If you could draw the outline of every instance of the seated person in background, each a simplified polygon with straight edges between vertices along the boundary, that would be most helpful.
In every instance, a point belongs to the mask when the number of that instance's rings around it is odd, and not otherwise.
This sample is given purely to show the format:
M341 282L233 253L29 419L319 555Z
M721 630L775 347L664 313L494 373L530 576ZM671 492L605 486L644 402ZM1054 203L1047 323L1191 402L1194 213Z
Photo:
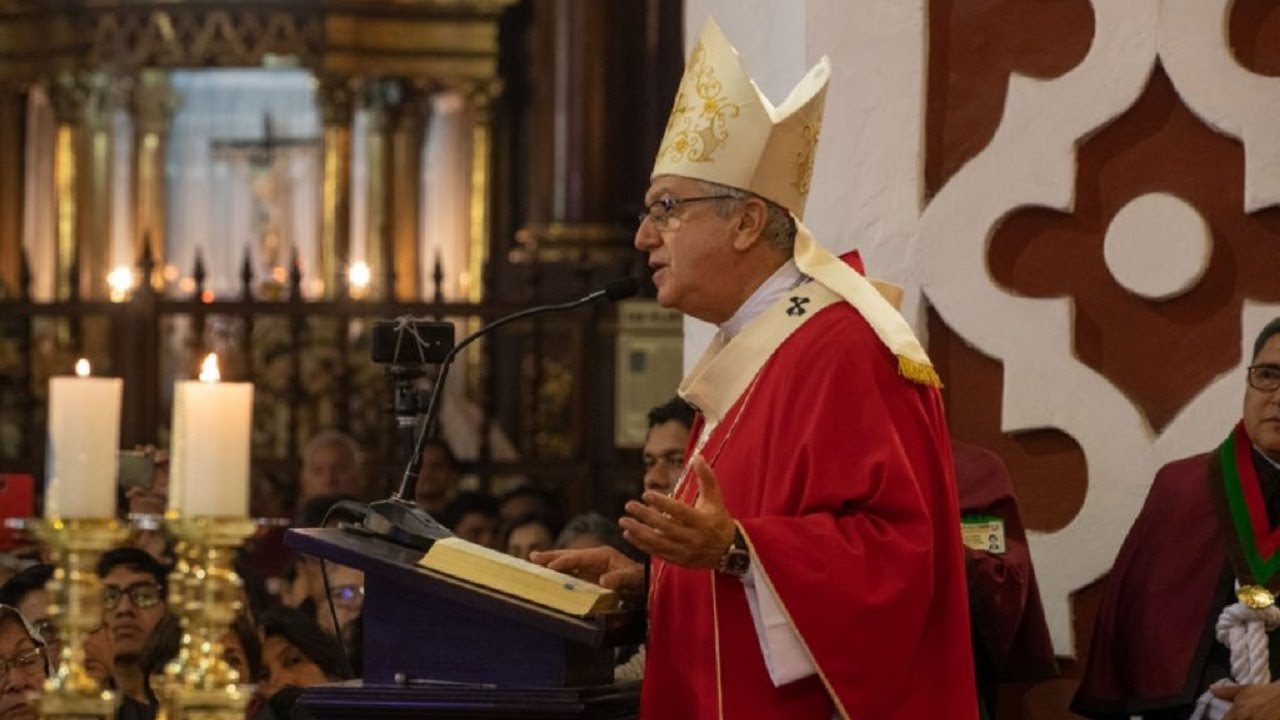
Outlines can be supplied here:
M303 463L299 477L297 507L301 508L306 501L312 498L325 495L348 495L360 499L367 499L368 491L364 477L362 452L356 441L346 433L335 429L328 429L318 433L307 443L302 454Z
M156 625L140 653L139 665L143 681L143 692L147 701L143 702L131 696L123 697L115 720L152 720L156 718L159 705L156 689L152 685L152 679L159 675L163 675L166 664L178 655L182 634L181 624L176 615L166 612Z
M124 508L129 516L154 516L152 527L133 527L125 546L140 548L149 553L161 563L167 565L173 565L173 543L166 533L163 523L157 521L166 511L168 506L169 462L168 452L152 446L138 448L149 459L150 475L142 480L142 484L130 483L124 491ZM123 476L120 481L126 482Z
M1194 715L1209 720L1280 719L1280 662L1280 632L1276 632L1275 594L1280 591L1274 530L1280 523L1280 317L1268 323L1254 341L1252 361L1243 376L1242 418L1234 428L1223 428L1225 439L1215 450L1165 464L1155 476L1143 506L1121 548L1107 580L1082 681L1070 708L1074 713L1093 718L1183 720Z
M515 488L499 498L499 513L502 523L507 524L530 515L537 515L547 519L550 525L557 526L563 522L563 515L559 506L548 493L528 485Z
M443 513L454 498L461 475L456 458L448 445L441 440L432 438L426 441L423 448L422 463L415 485L415 502L418 507L438 518Z
M84 643L85 661L84 661L86 673L105 689L109 688L115 653L111 641L110 633L105 624L86 636Z
M36 708L46 680L52 670L43 641L15 608L0 605L0 659L6 671L0 679L0 718L7 720L35 720L38 716Z
M345 628L359 617L363 609L364 591L363 572L357 569L330 562L321 563L319 559L307 556L299 557L296 567L297 573L287 596L283 598L286 607L294 607L307 614L326 631L336 635L329 607L329 598L333 597L333 607L340 628ZM323 573L328 573L329 595L325 589L325 579Z
M983 448L953 440L952 446L962 524L967 529L965 557L971 622L973 630L976 678L982 717L997 718L998 685L1002 683L1039 681L1057 676L1056 662L1039 594L1025 533L1009 474L1001 457ZM969 543L971 533L976 539Z
M589 512L572 518L561 532L554 549L585 549L606 546L616 549L633 559L642 560L642 554L625 540L617 523L595 512ZM618 648L614 677L615 682L642 680L645 653L642 645L626 645Z
M165 612L164 598L167 569L146 552L135 548L119 548L104 553L98 565L98 573L103 585L104 623L109 634L114 653L111 678L115 688L123 695L145 704L149 702L141 660L142 651Z
M471 492L464 492L457 495L442 515L437 518L456 535L465 540L490 548L497 548L499 524L499 504L496 498L486 494Z
M594 511L576 516L568 522L560 533L554 545L555 549L579 549L603 546L609 546L633 556L637 551L623 539L621 530L617 523Z
M326 633L306 614L290 608L275 608L264 614L260 623L262 639L262 674L257 688L258 706L257 714L249 716L261 720L285 720L291 716L298 690L315 685L349 679L352 675L338 643Z
M0 605L6 605L16 609L38 634L45 645L51 662L56 665L62 650L57 628L49 616L50 595L46 587L55 570L54 565L38 564L27 568L17 573L0 587Z
M648 432L642 450L644 467L643 488L670 495L685 466L685 454L694 417L694 409L678 396L652 409L648 413Z
M269 593L278 597L280 604L296 608L314 593L322 595L322 591L315 590L315 582L320 580L318 563L310 562L284 547L283 542L284 532L274 533L271 542L280 542L279 551L286 554L288 563L274 578L266 578ZM301 528L335 527L340 523L357 521L355 515L342 510L332 510L338 502L356 500L352 495L334 494L313 497L302 503L290 527ZM250 556L248 569L253 573L269 572L259 566L252 565L254 557ZM255 610L264 610L265 606L258 606Z
M241 613L236 616L231 629L223 638L224 651L223 656L227 663L239 674L240 682L246 684L253 684L260 676L262 671L261 660L261 646L257 629L247 615Z
M525 560L529 560L530 552L551 550L555 539L555 530L547 520L536 514L529 514L509 523L503 532L500 544L501 549L509 555Z

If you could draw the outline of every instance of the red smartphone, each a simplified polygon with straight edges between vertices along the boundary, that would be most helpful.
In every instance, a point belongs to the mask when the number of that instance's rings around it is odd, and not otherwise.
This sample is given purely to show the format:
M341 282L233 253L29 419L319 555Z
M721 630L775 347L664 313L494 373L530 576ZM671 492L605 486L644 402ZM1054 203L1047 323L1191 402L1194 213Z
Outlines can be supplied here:
M35 516L34 477L28 474L0 474L0 520L11 518L29 518ZM18 531L0 525L0 552L9 552L17 546L19 541Z

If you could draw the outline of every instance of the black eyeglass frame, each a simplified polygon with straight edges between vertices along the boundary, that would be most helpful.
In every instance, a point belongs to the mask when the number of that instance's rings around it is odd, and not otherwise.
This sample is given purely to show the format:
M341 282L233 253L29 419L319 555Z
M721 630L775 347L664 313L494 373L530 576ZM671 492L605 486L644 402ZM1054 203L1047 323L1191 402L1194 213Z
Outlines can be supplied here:
M714 200L739 200L734 195L721 194L686 198L665 197L646 204L642 210L637 214L637 221L640 225L647 219L652 219L656 227L660 230L664 229L672 213L684 205L690 203ZM663 208L661 216L654 214L655 205Z
M140 609L147 609L164 602L164 589L158 583L143 581L131 584L123 588L117 588L113 586L104 586L103 591L103 607L108 610L115 609L123 597L127 595L134 606ZM155 592L155 600L150 602L140 602L135 594L142 590L151 590Z

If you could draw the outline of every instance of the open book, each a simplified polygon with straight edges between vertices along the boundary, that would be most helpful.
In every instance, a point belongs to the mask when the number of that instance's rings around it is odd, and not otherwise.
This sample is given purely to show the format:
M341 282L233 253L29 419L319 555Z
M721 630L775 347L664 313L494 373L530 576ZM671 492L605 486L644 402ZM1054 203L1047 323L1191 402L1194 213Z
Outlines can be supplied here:
M423 567L561 612L580 617L616 609L619 601L614 591L602 587L455 537L436 540L418 564Z

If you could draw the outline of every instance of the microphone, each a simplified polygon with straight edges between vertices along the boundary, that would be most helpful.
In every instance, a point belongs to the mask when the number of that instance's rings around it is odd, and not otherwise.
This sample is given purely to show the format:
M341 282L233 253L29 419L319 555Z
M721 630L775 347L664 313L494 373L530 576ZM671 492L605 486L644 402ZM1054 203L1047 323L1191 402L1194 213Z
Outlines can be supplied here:
M639 281L633 277L625 277L610 282L603 288L569 302L536 306L503 317L484 326L455 345L442 360L437 380L433 386L424 421L398 489L389 499L370 504L362 526L364 530L419 550L427 550L434 541L452 535L450 531L414 503L416 481L421 468L423 449L428 439L433 436L441 397L450 366L457 355L469 344L495 330L514 321L541 314L570 310L603 300L615 302L637 295L640 287Z

